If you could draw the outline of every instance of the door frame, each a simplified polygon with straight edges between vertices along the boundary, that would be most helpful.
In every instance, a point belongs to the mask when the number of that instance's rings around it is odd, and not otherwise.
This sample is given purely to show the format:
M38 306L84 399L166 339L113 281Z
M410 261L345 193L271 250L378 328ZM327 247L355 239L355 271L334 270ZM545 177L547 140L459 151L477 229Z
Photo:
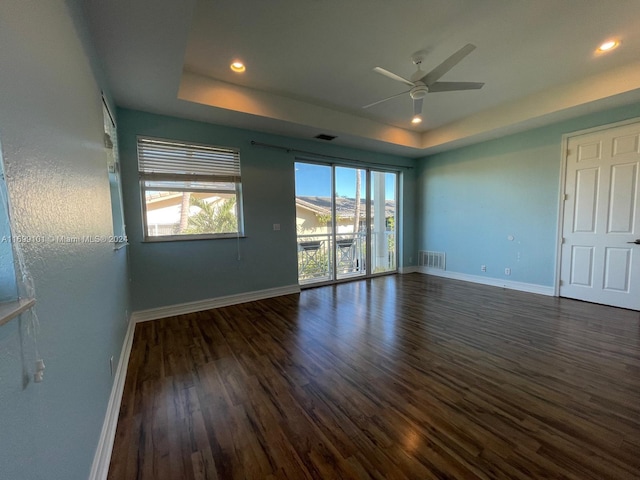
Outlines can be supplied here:
M561 273L564 218L564 204L566 196L566 177L568 150L568 144L570 139L575 137L607 130L636 123L640 123L640 117L636 117L624 120L567 133L562 135L561 160L560 172L558 206L558 217L556 247L556 264L554 282L554 297L560 297L560 285Z

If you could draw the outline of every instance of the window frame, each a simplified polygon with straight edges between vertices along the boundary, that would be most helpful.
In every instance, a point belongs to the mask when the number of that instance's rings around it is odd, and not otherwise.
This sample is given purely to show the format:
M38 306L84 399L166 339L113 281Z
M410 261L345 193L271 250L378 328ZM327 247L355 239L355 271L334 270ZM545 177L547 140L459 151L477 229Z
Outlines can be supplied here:
M115 251L128 245L126 223L124 213L121 166L119 156L119 148L117 132L117 124L106 99L103 92L101 96L103 113L103 121L107 159L108 181L109 185L112 217L112 234L111 238ZM113 194L114 186L116 191L116 199Z
M173 187L146 187L145 182L152 181L178 182L193 181L207 181L213 183L221 183L221 180L211 176L194 174L162 173L144 173L140 167L140 140L147 140L165 142L182 145L186 148L192 146L234 151L238 156L240 163L240 149L235 147L214 145L196 142L156 137L145 135L137 135L136 140L141 206L143 233L143 239L145 243L223 239L232 238L244 238L244 222L241 175L226 183L233 183L235 188L233 190L217 188L184 188L177 185ZM224 233L182 234L149 236L148 216L146 196L146 191L157 191L224 194L234 193L236 201L236 209L237 231Z

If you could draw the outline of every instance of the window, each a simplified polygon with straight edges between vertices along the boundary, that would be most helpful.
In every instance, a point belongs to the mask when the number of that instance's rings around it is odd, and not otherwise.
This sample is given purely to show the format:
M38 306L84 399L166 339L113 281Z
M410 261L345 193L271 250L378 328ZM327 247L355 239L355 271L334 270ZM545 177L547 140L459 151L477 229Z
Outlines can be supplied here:
M21 250L21 243L42 243L46 241L45 236L41 235L32 236L16 235L12 234L12 225L10 212L9 197L5 179L1 144L0 147L0 327L33 307L35 303L35 294L31 277L26 269L24 259Z
M139 137L138 142L138 161L142 198L145 241L235 237L243 234L240 159L239 151L232 148L211 146L167 140Z
M118 147L116 126L112 116L103 97L104 140L107 157L107 164L110 190L113 230L113 241L116 245L116 248L126 245L126 236L123 209L120 169L118 158Z
M5 181L2 157L0 151L0 302L10 301L14 300L18 297L18 293L14 260L13 245L14 238L12 235L12 230L10 221L8 193Z

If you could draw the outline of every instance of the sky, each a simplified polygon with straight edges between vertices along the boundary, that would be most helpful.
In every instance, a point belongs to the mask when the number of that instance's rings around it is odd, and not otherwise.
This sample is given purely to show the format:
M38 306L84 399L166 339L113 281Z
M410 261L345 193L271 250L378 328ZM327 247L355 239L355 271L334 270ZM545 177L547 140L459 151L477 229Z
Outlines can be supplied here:
M304 163L295 163L296 196L317 196L328 197L331 193L331 166ZM355 198L356 169L345 167L336 167L336 192L337 196L345 196L349 198ZM396 173L385 173L385 197L390 200L394 199L395 195L396 177ZM364 200L366 190L365 171L360 169L361 175L361 195Z

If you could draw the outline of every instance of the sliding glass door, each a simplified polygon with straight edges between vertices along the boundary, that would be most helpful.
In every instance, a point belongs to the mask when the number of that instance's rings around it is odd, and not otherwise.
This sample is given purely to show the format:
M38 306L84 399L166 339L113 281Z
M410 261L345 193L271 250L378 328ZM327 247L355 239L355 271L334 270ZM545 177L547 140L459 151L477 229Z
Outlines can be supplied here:
M298 276L300 284L327 282L333 280L333 174L331 166L305 163L295 163L296 191L296 220L298 259Z
M334 191L333 200L335 211L334 231L335 235L335 279L341 280L346 278L362 276L366 275L367 244L366 233L366 208L367 202L366 171L347 167L334 167Z
M396 271L396 249L397 173L377 171L370 169L297 162L295 166L296 188L296 215L299 283L303 285L330 282Z
M371 177L372 197L370 213L371 267L372 274L397 271L396 256L396 226L397 208L396 195L397 173L371 171Z

